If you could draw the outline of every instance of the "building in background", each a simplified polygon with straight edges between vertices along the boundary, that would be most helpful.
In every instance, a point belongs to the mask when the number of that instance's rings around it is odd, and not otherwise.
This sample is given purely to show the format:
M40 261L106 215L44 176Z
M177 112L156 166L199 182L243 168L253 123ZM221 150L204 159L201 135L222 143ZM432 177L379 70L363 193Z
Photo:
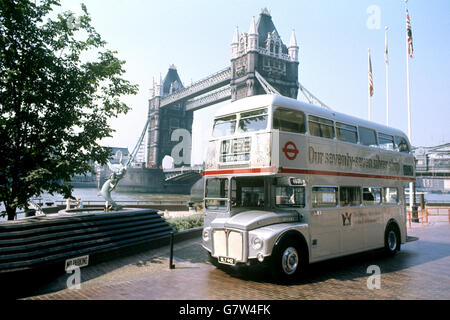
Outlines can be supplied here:
M414 153L416 160L416 174L417 178L416 185L416 190L420 192L445 193L450 193L450 143L449 143L431 147L418 147L414 148Z

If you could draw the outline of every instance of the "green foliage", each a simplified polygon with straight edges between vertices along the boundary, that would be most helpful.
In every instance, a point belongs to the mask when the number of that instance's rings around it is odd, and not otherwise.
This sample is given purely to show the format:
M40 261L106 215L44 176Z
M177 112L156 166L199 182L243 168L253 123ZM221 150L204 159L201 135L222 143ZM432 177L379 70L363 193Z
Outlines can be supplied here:
M178 231L180 231L194 228L201 227L203 226L204 220L203 214L194 214L194 215L183 217L174 218L170 218L166 219L166 221L173 225Z
M91 20L86 8L82 4L83 15L73 23L74 17L69 11L52 19L47 18L55 6L59 6L59 0L41 0L37 2L26 0L0 0L0 149L2 153L0 164L0 200L4 203L9 219L13 219L17 208L25 208L29 198L37 196L44 191L70 196L72 191L69 181L74 174L87 174L92 168L92 160L104 165L109 157L110 150L97 144L101 139L111 136L114 131L107 123L108 119L127 112L130 108L119 100L123 95L136 94L138 88L122 78L124 62L115 57L116 52L105 49L106 44L90 24Z

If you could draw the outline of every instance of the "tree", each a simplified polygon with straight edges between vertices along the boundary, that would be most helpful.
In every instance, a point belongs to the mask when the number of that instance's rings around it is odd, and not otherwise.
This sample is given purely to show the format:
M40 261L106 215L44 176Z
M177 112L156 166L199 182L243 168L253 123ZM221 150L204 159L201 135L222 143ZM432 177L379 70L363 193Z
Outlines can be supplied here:
M115 56L117 52L106 49L106 44L92 26L86 7L82 5L83 14L76 19L69 11L50 19L53 8L60 5L58 0L41 0L37 2L28 0L0 0L0 189L0 201L4 203L9 220L14 219L18 208L26 208L29 199L40 195L43 191L71 196L73 189L70 184L71 177L76 174L84 174L91 170L90 159L104 165L110 155L110 149L98 145L101 139L112 135L114 131L107 123L108 119L128 111L129 107L120 100L123 95L137 94L137 86L123 79L124 63Z

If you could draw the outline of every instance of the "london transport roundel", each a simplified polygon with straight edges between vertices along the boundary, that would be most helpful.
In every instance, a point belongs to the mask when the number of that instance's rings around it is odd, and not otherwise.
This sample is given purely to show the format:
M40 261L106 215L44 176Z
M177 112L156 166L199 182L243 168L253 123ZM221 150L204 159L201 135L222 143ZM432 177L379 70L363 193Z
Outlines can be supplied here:
M288 141L282 150L284 153L287 159L292 160L296 159L297 155L298 155L299 151L296 146L292 141Z

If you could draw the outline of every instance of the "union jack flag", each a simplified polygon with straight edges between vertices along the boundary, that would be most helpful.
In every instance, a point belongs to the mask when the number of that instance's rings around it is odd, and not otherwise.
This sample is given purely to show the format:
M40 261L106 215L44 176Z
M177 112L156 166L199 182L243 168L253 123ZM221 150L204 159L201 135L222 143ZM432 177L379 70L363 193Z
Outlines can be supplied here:
M406 10L406 25L407 29L408 53L411 59L412 57L413 59L413 44L412 33L412 29L410 21L410 18L409 13L407 8Z
M369 93L370 97L372 97L374 93L373 80L372 67L370 53L369 51L369 68L368 73L369 89Z

